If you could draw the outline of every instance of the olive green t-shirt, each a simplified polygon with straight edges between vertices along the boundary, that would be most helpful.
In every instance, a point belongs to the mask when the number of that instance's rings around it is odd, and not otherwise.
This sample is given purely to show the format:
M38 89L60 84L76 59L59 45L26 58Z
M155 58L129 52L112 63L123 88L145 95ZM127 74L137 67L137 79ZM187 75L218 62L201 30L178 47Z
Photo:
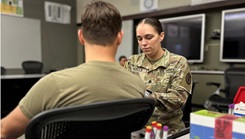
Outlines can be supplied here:
M110 62L95 61L91 61L72 68L66 69L48 74L39 80L29 91L24 98L20 101L19 106L24 114L30 119L34 116L43 111L50 109L74 105L77 105L95 102L115 100L131 98L143 98L145 90L145 85L143 81L137 76L128 71L116 63Z

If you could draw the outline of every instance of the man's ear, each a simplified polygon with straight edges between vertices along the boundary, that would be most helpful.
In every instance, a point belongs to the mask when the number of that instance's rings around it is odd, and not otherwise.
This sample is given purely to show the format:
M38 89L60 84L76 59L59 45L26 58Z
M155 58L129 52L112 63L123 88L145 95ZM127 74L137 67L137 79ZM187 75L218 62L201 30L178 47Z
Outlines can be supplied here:
M118 37L117 41L117 45L120 45L122 41L124 34L125 33L121 30L118 34L118 35L117 39Z
M84 45L84 38L82 33L82 29L79 29L78 32L78 38L81 44Z

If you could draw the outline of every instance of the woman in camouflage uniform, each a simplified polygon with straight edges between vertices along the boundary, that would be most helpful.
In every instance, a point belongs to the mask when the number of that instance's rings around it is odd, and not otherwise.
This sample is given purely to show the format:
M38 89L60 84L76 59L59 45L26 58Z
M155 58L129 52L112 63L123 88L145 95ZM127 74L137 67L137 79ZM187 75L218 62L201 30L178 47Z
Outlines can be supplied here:
M141 20L138 24L136 28L136 35L138 42L139 46L143 53L131 56L126 63L125 66L126 69L140 76L147 86L147 90L151 93L146 97L150 97L156 100L157 105L151 119L150 118L149 123L154 120L163 124L169 126L170 132L176 132L184 128L185 126L182 120L183 114L181 107L185 103L187 99L189 94L191 94L192 79L187 59L184 57L170 52L166 49L161 47L161 42L164 38L164 33L161 24L158 19L152 18L146 18Z

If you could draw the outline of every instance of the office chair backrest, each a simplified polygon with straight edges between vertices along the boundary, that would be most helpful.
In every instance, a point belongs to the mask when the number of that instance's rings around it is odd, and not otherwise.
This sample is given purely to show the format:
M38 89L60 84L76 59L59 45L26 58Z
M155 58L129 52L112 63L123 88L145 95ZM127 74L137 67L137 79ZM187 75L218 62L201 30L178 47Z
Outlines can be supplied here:
M60 108L45 111L37 115L31 119L27 127L25 135L26 139L49 139L53 138L62 139L98 139L102 138L109 139L131 139L131 132L142 129L145 125L151 116L153 112L155 105L155 100L148 98L141 98L139 99L129 99L121 100L106 102L99 102L90 104Z
M229 69L225 70L225 83L226 97L229 99L233 100L240 86L245 86L245 67L233 67L231 68L227 68Z
M26 61L22 62L22 67L25 72L25 74L38 74L42 73L43 65L43 63L38 61Z
M1 75L5 75L6 73L6 68L5 68L1 66Z
M193 93L189 95L185 103L182 107L183 115L182 119L186 127L189 127L190 123L190 114L192 111L192 98L194 91L195 86L197 82L193 80L192 85L192 90L190 91Z

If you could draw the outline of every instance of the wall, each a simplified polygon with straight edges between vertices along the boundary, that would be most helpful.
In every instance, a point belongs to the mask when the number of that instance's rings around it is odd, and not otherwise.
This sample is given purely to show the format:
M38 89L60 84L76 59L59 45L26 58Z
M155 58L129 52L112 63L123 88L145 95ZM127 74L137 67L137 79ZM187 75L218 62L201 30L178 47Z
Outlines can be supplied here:
M214 40L210 39L211 32L215 29L220 29L221 27L221 12L222 11L218 10L216 11L212 11L206 12L206 16L205 45L204 62L201 64L196 64L190 65L193 70L203 70L208 72L209 71L222 71L229 67L231 65L228 63L224 63L219 61L220 45L220 40ZM193 103L199 105L203 105L206 100L217 88L214 86L207 86L206 83L209 82L216 82L221 83L221 88L224 88L225 85L224 80L224 75L222 74L210 74L208 73L204 74L200 74L197 73L193 74L193 76L194 80L198 82L197 83L194 90L193 99ZM234 66L241 67L245 67L245 64L234 64Z
M192 70L204 70L205 72L212 71L222 71L231 66L227 63L223 63L219 61L219 50L220 40L213 40L209 38L214 29L221 29L221 9L218 8L213 10L206 10L202 11L206 14L206 20L205 39L205 43L204 62L200 64L191 64L190 66ZM210 81L217 82L221 83L221 87L224 87L224 74L215 74L205 73L207 74L199 73L193 73L193 79L197 82L193 94L193 104L203 105L205 101L216 89L215 87L210 87L205 84ZM139 0L104 0L104 1L111 3L117 7L123 16L133 15L141 13L139 9ZM159 0L159 10L164 9L169 9L177 7L186 6L191 4L191 0ZM77 0L77 9L78 13L77 18L77 23L80 23L80 15L82 11L82 7L91 1L89 0ZM83 63L81 56L80 56L77 62ZM234 66L245 66L245 64L234 64ZM82 55L81 51L78 51L78 55L81 55Z
M141 0L101 0L108 2L112 4L119 9L120 12L122 16L124 16L136 14L140 13L140 9L139 5L140 3L139 1ZM190 0L163 0L159 0L159 10L161 9L165 9L182 6L189 5L190 5ZM84 6L92 1L90 0L77 0L77 23L81 23L80 18L81 20L81 13L83 13ZM77 58L78 64L84 63L85 60L84 55L84 51L81 45L78 42L78 49L77 53L78 57ZM116 60L118 59L119 55L121 55L122 54L127 56L128 54L128 52L124 54L124 53L117 52ZM125 47L130 42L122 42L122 46ZM130 45L127 46L131 46L131 43ZM132 50L131 48L130 50Z
M140 3L139 1L141 0L101 0L108 2L112 4L119 9L120 12L122 16L124 16L136 14L140 13L140 9L139 5ZM190 5L191 1L189 0L158 0L159 8L158 6L159 11L161 9L165 9L182 6L189 5ZM83 7L87 4L91 2L91 0L77 0L77 23L80 23L80 16L83 11Z
M56 2L69 5L72 7L71 12L71 24L60 24L48 22L45 21L44 10L44 0L25 0L23 1L24 11L24 17L27 18L40 19L41 21L41 43L42 61L44 64L44 72L48 72L52 69L61 69L69 67L76 66L77 64L77 37L76 16L76 1L70 0L72 1L62 0L48 0L51 2ZM7 74L19 74L23 73L23 69L7 69ZM3 50L2 53L4 53Z
M7 69L21 69L22 67L21 65L23 61L29 60L42 61L41 54L41 22L39 19L27 18L5 15L1 15L1 51L4 53L1 53L1 66L5 67Z

